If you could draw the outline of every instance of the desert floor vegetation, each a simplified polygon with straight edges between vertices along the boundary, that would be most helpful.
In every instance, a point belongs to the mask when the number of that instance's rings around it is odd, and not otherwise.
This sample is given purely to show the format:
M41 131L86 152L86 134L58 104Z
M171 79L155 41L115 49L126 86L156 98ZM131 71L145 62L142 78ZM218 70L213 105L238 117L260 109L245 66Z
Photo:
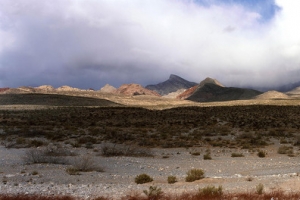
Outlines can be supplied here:
M242 105L244 106L193 107L183 107L161 110L153 110L136 107L83 107L79 106L63 107L55 107L39 110L0 110L0 140L2 152L14 152L23 162L15 161L15 157L8 157L5 162L0 162L1 187L19 189L27 186L49 184L60 184L71 190L74 185L94 185L103 184L100 180L106 180L104 188L111 191L115 184L126 185L126 189L139 187L141 191L134 195L124 195L119 199L254 199L295 199L299 198L300 194L271 190L268 184L265 188L266 179L274 181L279 185L284 181L298 179L299 148L300 144L300 106L293 106ZM160 186L178 188L182 183L186 188L195 184L201 184L201 189L190 193L174 194L160 190ZM251 192L229 192L226 187L219 187L219 181L226 186L230 185L231 189L240 185L234 185L236 180L248 186L252 185ZM19 198L28 199L49 198L45 196L15 195L2 195L0 199ZM18 166L17 172L12 169L3 169L2 167ZM97 199L110 199L114 198L107 195ZM73 199L72 195L57 198L66 198ZM261 180L264 187L258 187ZM5 166L6 161L12 164ZM149 186L153 186L147 190L143 190ZM59 180L53 181L53 177Z
M263 148L271 144L273 139L286 142L296 146L298 145L300 122L300 107L294 106L220 106L216 107L182 107L163 110L151 110L143 108L131 107L100 107L95 108L85 107L58 107L49 109L37 110L0 110L0 119L1 133L0 138L7 148L24 148L45 146L49 143L62 142L68 143L76 147L84 147L92 149L95 144L99 144L105 142L116 144L135 145L143 147L160 147L165 148L206 146L250 149ZM119 152L107 150L107 153L118 154Z

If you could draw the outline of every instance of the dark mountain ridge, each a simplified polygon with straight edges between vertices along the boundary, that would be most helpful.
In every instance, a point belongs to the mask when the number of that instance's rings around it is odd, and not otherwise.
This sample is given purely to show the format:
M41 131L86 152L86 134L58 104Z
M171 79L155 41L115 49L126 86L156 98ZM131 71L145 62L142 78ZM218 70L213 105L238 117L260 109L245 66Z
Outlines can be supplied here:
M155 85L148 85L144 88L155 91L161 95L166 95L172 92L175 92L179 90L180 89L187 89L197 85L197 83L188 81L176 75L172 74L171 74L168 80L165 81L157 84Z
M211 83L207 83L202 86L197 88L187 99L188 100L199 102L207 102L220 101L241 100L251 99L258 95L262 94L263 93L256 90L251 89L247 89L231 87L223 87L216 84Z

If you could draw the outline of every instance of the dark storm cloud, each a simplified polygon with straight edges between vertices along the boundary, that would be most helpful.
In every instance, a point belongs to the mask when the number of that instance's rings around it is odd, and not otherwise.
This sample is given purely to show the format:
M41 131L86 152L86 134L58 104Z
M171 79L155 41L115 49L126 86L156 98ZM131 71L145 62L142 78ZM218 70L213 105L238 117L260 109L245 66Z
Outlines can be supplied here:
M299 56L300 48L299 29L296 25L300 18L297 9L300 3L292 0L267 1L274 4L282 9L276 13L269 9L259 9L259 1L254 5L245 4L241 1L233 1L221 4L217 1L205 1L206 5L200 4L195 1L179 0L76 0L1 0L0 8L0 87L17 87L23 85L37 86L44 84L50 84L56 87L63 85L69 85L74 87L98 89L108 82L116 87L123 83L135 82L143 85L165 80L172 73L193 81L199 81L207 76L215 77L226 85L276 85L300 80L293 72L299 68L300 60Z

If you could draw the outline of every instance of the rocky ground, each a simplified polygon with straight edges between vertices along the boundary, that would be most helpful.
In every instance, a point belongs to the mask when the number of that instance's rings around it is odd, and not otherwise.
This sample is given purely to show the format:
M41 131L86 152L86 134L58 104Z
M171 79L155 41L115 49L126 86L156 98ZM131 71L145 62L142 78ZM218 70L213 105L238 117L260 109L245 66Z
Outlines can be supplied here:
M209 185L213 185L217 186L222 185L225 192L254 191L256 186L261 183L265 186L266 190L281 189L285 191L294 191L299 189L300 177L298 174L300 171L300 156L290 157L283 155L277 153L278 144L265 149L268 153L265 158L260 158L253 152L247 150L227 149L221 149L215 148L211 149L212 160L204 160L203 155L208 148L152 149L154 157L102 157L97 150L100 146L93 149L88 149L82 148L72 149L78 156L68 157L69 160L87 157L92 157L96 164L104 169L104 172L80 172L80 175L69 175L65 170L71 166L67 164L26 164L24 158L25 152L29 149L8 149L0 145L0 189L1 193L27 193L50 194L64 194L82 197L86 199L98 196L109 196L117 199L121 196L135 192L139 193L153 185L161 187L164 192L175 193L179 193L187 191L195 191L199 188ZM206 178L190 183L185 182L186 172L194 168L204 170ZM150 175L154 180L153 182L144 184L136 184L133 179L138 175L143 173ZM167 177L171 175L176 176L179 181L174 184L167 184ZM231 158L231 152L239 153L243 153L244 157ZM193 156L190 152L201 152L200 156ZM64 148L72 148L67 146Z

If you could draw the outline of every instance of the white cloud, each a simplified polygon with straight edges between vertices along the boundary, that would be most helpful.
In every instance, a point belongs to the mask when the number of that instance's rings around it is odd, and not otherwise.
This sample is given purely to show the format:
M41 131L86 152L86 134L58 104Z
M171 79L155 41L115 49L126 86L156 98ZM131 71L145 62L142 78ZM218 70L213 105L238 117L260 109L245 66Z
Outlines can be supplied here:
M36 78L35 82L30 72L35 71L35 76L45 76L47 72L47 80L51 83L51 75L55 76L55 84L71 84L84 87L95 87L99 84L111 83L117 86L122 83L132 81L144 84L153 83L166 79L170 73L175 73L193 81L199 81L207 76L217 77L227 85L233 84L248 85L266 84L271 85L298 81L295 70L299 69L300 59L299 55L300 47L300 30L298 26L300 19L297 9L300 3L293 0L277 0L276 3L282 8L271 21L262 23L260 19L264 16L238 4L212 4L208 6L203 6L187 0L63 0L50 1L30 0L25 1L17 0L2 0L0 4L0 44L0 70L10 76L14 76L18 81L10 79L2 80L3 84L11 85L18 84L26 85L26 81L31 80L31 84L43 84L44 78ZM87 78L90 73L92 78Z

